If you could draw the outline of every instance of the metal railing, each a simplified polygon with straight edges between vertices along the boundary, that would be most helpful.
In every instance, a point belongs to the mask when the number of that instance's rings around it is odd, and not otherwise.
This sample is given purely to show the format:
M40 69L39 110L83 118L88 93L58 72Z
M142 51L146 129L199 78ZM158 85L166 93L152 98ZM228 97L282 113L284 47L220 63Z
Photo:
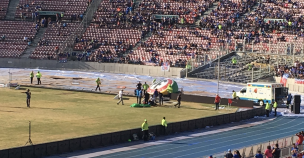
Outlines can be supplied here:
M279 139L273 140L266 142L257 144L239 149L234 149L231 151L236 150L238 150L243 158L247 158L254 157L255 154L259 151L260 151L263 153L267 148L267 146L271 146L272 147L276 145L274 144L278 144L280 149L281 149L280 157L286 157L291 155L291 150L293 142L294 143L296 143L297 137L295 136L288 136L290 137L286 137ZM224 158L226 154L226 152L222 153L218 153L213 155L214 158ZM298 147L299 151L303 151L303 145L299 145ZM202 158L210 157L209 156L209 155L207 156L203 156Z

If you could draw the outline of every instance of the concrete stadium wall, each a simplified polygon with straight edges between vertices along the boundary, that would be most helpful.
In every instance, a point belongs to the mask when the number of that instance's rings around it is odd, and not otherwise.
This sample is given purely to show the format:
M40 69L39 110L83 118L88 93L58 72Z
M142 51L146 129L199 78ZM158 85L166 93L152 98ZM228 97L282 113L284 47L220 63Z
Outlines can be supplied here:
M132 136L133 134L137 134L139 138L142 138L142 132L140 128L136 128L112 133L108 133L90 136L59 141L55 142L51 142L42 144L36 144L31 146L27 146L15 148L0 150L0 158L40 158L46 156L50 156L55 155L82 150L99 147L103 147L117 144L122 143L127 143L129 139L133 139ZM167 127L167 134L173 134L177 132L192 131L195 129L201 129L207 126L213 126L231 123L232 122L238 122L242 120L253 118L255 116L260 116L265 115L265 110L262 108L256 108L256 109L228 114L214 116L192 120L188 120L186 121L169 123ZM153 132L158 136L165 135L161 125L155 125L149 127L149 132Z
M302 93L304 93L304 84L297 84L295 83L295 79L289 78L287 80L286 87L290 88L289 89L289 91L297 92ZM274 77L276 82L276 83L280 83L281 77Z
M56 61L52 60L43 60L21 59L16 59L0 58L0 68L26 68L33 69L40 68L38 69L61 70L73 70L86 71L88 70L93 71L97 71L111 73L135 74L138 75L159 76L164 77L181 77L181 73L182 68L180 68L170 67L170 71L161 71L161 67L157 66L153 66L137 65L129 64L107 63L89 62L73 61L69 61L66 63L60 63Z
M215 97L200 96L194 95L182 94L182 103L183 101L192 102L201 103L214 104ZM248 107L253 108L253 101L239 100L237 100L233 99L232 106L243 107ZM226 105L228 105L228 99L226 98L221 98L221 104ZM177 97L177 93L173 94L172 95L172 99L178 98Z
M214 104L214 97L202 96L193 95L189 94L182 94L182 101L199 103ZM86 90L65 89L63 88L44 87L44 86L35 85L34 87L52 89L61 90L72 91L76 91L90 93L106 94L110 94L114 96L118 94L116 93L111 92L107 93L103 92L98 92ZM234 99L232 103L232 106L240 107L244 107L253 108L254 103L253 101L241 100L236 100ZM221 98L221 104L224 105L228 105L228 99L226 98ZM172 93L171 97L173 101L174 100L177 98L178 93ZM127 93L129 94L125 94L124 96L135 97L135 96L132 92L132 94ZM23 86L28 86L26 85L20 85Z

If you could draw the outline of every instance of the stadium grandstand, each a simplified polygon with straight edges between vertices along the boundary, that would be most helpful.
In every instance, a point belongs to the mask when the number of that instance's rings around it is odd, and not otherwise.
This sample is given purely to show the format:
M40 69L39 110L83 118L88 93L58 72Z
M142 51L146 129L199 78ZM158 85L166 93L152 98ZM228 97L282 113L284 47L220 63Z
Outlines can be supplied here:
M21 60L25 61L39 61L65 63L71 62L78 63L109 63L143 65L154 67L167 66L180 68L181 77L186 77L197 81L208 80L228 83L232 82L246 84L252 82L275 82L273 77L295 79L295 83L304 83L304 68L303 64L304 48L304 0L170 0L0 0L0 58ZM292 152L293 148L290 143L286 150L284 157L288 158L295 157ZM242 147L265 142L261 139L261 142L244 143ZM210 150L210 154L221 152L218 157L222 157L223 151ZM297 149L297 158L303 156L304 152ZM289 132L282 136L290 136L293 141L294 139ZM274 139L280 139L281 137L270 137ZM286 82L281 84L286 86ZM300 150L304 150L302 145Z

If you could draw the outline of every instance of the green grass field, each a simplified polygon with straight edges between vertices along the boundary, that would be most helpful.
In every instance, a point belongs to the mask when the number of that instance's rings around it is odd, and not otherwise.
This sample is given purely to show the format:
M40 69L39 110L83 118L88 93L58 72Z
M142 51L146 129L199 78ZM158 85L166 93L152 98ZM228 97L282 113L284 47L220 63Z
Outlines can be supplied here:
M131 108L130 105L136 101L136 98L130 97L125 97L125 105L117 105L113 95L57 90L30 87L32 94L31 104L31 108L26 108L26 94L22 93L25 89L19 90L4 88L0 89L1 102L0 103L0 122L1 126L0 133L0 149L22 146L28 141L28 122L32 121L32 140L34 144L61 140L78 137L103 133L118 131L126 129L140 128L144 119L148 120L149 125L153 125L160 124L162 117L166 117L168 122L173 122L198 118L226 113L235 112L237 109L214 111L212 105L187 102L182 102L182 108L172 108L172 105L167 105L163 107L139 108Z

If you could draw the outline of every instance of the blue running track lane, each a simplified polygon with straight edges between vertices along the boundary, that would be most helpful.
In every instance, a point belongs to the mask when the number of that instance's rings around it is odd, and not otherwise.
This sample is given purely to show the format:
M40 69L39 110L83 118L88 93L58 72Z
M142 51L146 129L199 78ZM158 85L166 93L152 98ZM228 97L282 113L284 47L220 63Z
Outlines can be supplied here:
M166 158L170 157L179 158L191 158L200 157L216 153L228 151L226 150L231 149L237 149L243 147L265 142L276 139L293 135L298 132L303 130L304 124L304 118L296 117L282 117L282 116L272 121L251 127L233 130L209 135L198 137L186 139L149 147L121 152L105 155L94 157L95 158L159 158Z
M171 136L164 137L160 137L160 140L146 142L155 144L151 146L144 147L146 143L142 141L136 141L119 145L82 151L73 153L70 153L49 157L50 158L125 158L197 158L218 153L225 152L229 149L233 150L252 145L266 142L293 135L298 132L303 130L304 126L304 117L286 117L280 116L273 120L263 119L257 122L257 119L253 119L237 123L233 123L202 130L198 130L194 132L185 132ZM249 127L250 123L258 123L256 125ZM196 134L201 135L199 134L206 133L202 136L197 136ZM179 140L172 141L172 140L177 139ZM181 140L177 138L183 138Z

